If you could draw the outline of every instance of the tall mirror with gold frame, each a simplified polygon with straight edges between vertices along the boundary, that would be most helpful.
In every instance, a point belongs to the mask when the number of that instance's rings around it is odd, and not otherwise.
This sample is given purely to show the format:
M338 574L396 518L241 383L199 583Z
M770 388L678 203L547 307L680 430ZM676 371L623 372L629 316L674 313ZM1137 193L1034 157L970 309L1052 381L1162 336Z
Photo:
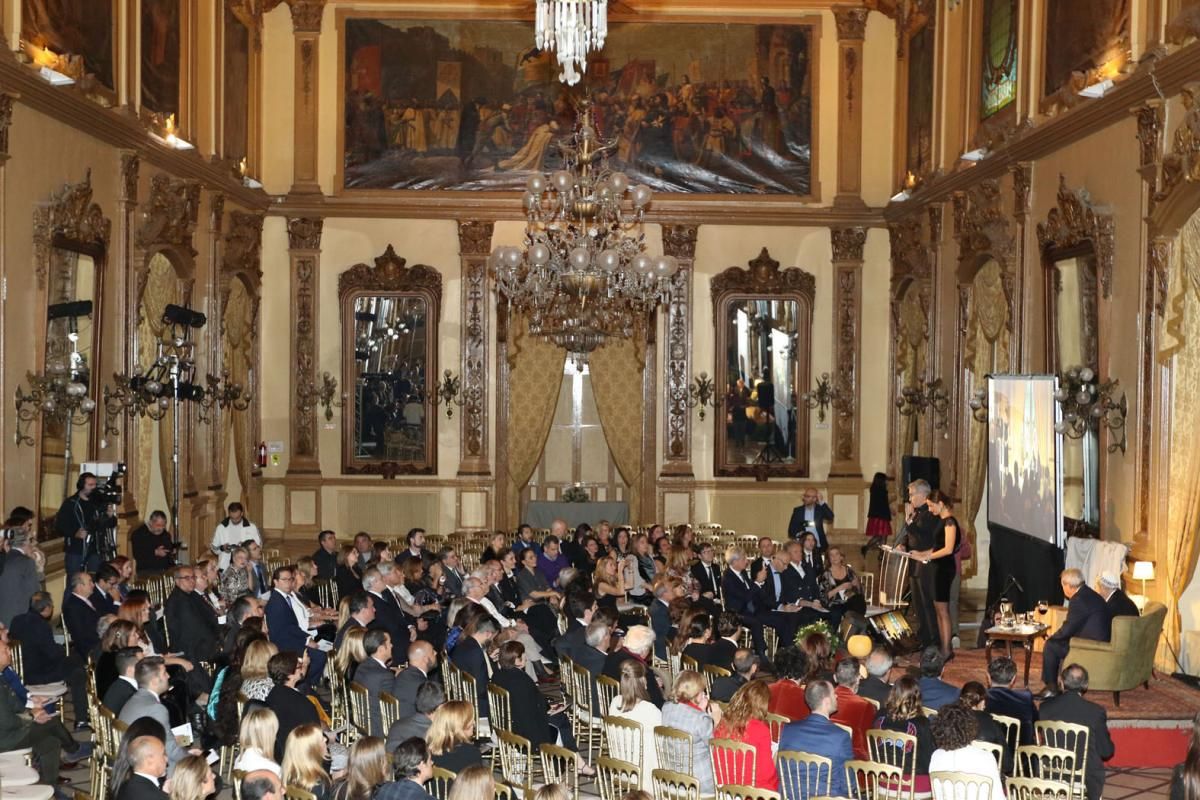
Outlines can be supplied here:
M717 476L800 477L808 476L808 408L797 400L809 382L812 321L815 281L812 275L797 268L782 270L765 249L745 268L731 267L713 278L712 287L716 333L716 383L722 402L716 425L714 471Z
M441 277L435 269L421 265L408 266L390 247L370 266L362 263L341 274L338 282L343 328L342 381L349 395L343 414L343 472L350 474L436 474L436 416L433 412L433 397L437 371L438 318L440 313Z
M1061 374L1072 368L1087 368L1099 374L1099 347L1098 322L1099 285L1094 247L1088 242L1069 248L1049 248L1044 252L1047 306L1047 362L1055 373ZM1063 513L1068 529L1080 526L1096 530L1100 522L1100 444L1095 426L1087 425L1078 439L1069 434L1063 436L1062 464L1063 492Z

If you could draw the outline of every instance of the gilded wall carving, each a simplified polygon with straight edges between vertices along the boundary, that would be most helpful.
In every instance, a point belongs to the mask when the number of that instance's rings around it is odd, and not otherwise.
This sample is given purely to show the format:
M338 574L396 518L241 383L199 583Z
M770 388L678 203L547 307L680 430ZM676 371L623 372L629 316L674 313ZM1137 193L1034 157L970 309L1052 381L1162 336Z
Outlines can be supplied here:
M1006 323L1011 333L1014 316L1016 239L1011 219L1004 209L998 179L983 180L968 191L954 195L954 226L961 264L973 264L985 257L991 257L999 263L999 278L1003 292L999 297L1006 306Z
M418 264L409 266L406 260L396 254L393 245L389 244L382 255L374 259L373 265L360 263L339 274L338 289L340 301L351 291L360 290L365 292L378 291L407 291L428 290L440 304L442 289L441 274L431 267Z
M462 289L464 337L462 356L462 398L464 402L462 418L462 458L460 462L460 473L485 474L489 471L487 463L488 351L491 301L487 264L495 223L470 220L457 223L463 274Z
M1146 103L1133 110L1137 121L1137 137L1139 144L1139 164L1142 169L1155 170L1162 159L1162 142L1163 110L1160 103ZM1148 177L1154 174L1150 171Z
M834 472L858 471L858 437L859 427L857 417L859 401L861 323L861 277L863 254L867 233L864 227L831 230L832 255L836 273L834 290L835 326L835 342L834 383L842 399L833 420Z
M60 236L74 243L99 246L106 249L111 236L111 221L106 217L98 204L92 202L93 191L90 179L91 173L90 168L81 183L66 185L47 202L36 204L34 208L34 259L38 288L44 289L51 256L52 244L55 236Z
M193 257L197 252L193 246L193 234L197 223L201 188L199 182L175 179L165 173L159 172L152 179L149 197L141 216L141 222L136 235L136 246L145 249L173 246L181 248Z
M931 249L919 216L914 215L889 225L892 265L890 304L893 344L894 394L905 388L914 386L929 373L929 347L931 330L933 265L930 256ZM900 475L900 456L910 452L917 433L917 419L913 416L903 416L892 410L891 447L892 469Z
M1156 200L1162 201L1173 192L1181 183L1200 180L1200 83L1193 83L1184 87L1180 93L1184 108L1184 117L1172 135L1170 151L1162 158L1162 173L1159 191L1156 195Z
M287 223L289 250L319 250L323 227L323 218L290 218Z
M691 296L693 267L699 226L675 224L662 227L664 254L675 257L681 266L671 281L670 296L666 312L665 366L666 370L665 397L665 472L672 472L672 464L679 474L690 474L690 417L687 402L691 376Z
M1040 248L1044 251L1048 248L1067 249L1090 241L1095 251L1098 273L1104 298L1111 296L1114 253L1114 237L1115 225L1112 215L1094 207L1087 189L1072 190L1067 185L1065 177L1060 175L1060 183L1056 207L1049 211L1046 221L1038 224L1037 229Z
M314 384L317 371L317 304L320 242L323 229L323 218L291 218L287 222L289 248L292 252L291 260L292 278L292 305L295 322L292 341L293 353L292 391L295 401L297 386ZM292 427L293 452L300 460L316 457L317 425L315 405L295 403ZM295 471L297 465L289 464L289 469Z
M7 157L9 146L9 129L11 125L12 115L13 97L6 93L0 93L0 159Z
M749 263L749 269L738 267L730 267L714 277L711 283L711 292L714 302L721 293L730 292L762 294L782 292L797 292L811 302L815 296L815 276L799 268L779 269L779 262L772 259L765 246L757 257Z
M136 153L127 151L121 153L121 161L122 191L121 200L128 203L137 203L140 165L140 158Z

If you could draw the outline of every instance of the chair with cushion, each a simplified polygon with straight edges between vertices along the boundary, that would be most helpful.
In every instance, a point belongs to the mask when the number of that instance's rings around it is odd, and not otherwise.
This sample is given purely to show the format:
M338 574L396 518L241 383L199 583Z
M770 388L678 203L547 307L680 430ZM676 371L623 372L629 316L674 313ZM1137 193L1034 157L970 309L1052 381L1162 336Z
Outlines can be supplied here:
M1119 705L1119 692L1135 688L1139 683L1147 687L1153 672L1153 663L1166 615L1166 607L1161 603L1149 602L1140 617L1122 616L1113 618L1110 641L1104 642L1072 637L1064 664L1078 663L1087 670L1090 691L1113 691L1114 704Z

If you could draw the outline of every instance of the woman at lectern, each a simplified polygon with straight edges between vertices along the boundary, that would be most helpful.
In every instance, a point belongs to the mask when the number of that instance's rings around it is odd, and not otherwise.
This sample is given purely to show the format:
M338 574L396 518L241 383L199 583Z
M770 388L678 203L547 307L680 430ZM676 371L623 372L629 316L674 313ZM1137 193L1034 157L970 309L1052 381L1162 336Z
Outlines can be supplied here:
M955 554L960 545L962 533L954 516L950 499L941 490L935 490L929 495L928 506L930 511L941 523L935 535L933 549L913 555L928 559L935 571L934 584L934 607L937 621L941 652L947 662L954 657L951 644L952 628L949 612L951 589L957 569Z

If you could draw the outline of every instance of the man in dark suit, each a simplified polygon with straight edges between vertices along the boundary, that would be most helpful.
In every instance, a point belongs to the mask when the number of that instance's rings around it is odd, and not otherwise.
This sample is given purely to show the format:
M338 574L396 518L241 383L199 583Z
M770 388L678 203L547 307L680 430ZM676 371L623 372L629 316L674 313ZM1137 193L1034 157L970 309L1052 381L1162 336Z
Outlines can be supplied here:
M340 648L342 641L347 633L354 628L370 628L376 617L375 598L365 592L359 591L350 596L349 603L349 616L346 622L336 633L334 642L335 648Z
M1140 616L1140 612L1137 606L1121 588L1119 578L1109 572L1103 572L1099 580L1099 593L1104 600L1109 610L1111 618L1122 616Z
M820 493L815 488L808 488L803 492L803 504L794 508L788 526L788 537L794 540L798 540L804 532L813 532L816 537L818 549L822 552L828 548L828 540L825 528L825 523L831 523L834 519L834 514L832 510L823 500Z
M416 693L414 713L400 716L388 732L385 748L390 755L394 753L401 743L413 736L424 739L431 724L431 716L446 700L444 691L440 683L432 680L427 680L421 684Z
M310 684L318 680L323 673L327 655L317 647L306 630L300 628L294 605L302 602L292 594L295 583L294 571L291 567L283 566L275 569L272 577L274 586L265 609L265 616L269 630L269 638L280 650L301 654L307 653L309 668L307 680Z
M318 535L318 547L312 555L313 562L317 569L317 578L324 580L334 580L337 572L337 544L335 531L325 530Z
M221 636L221 630L215 613L207 602L195 592L196 578L194 568L188 564L176 568L173 575L175 586L164 602L164 613L172 647L194 663L214 661Z
M143 651L137 647L126 647L118 650L115 655L115 664L117 672L117 678L106 691L102 702L110 711L119 716L126 702L136 693L138 687L135 677L135 669L137 664L143 656Z
M406 642L410 640L409 627L411 623L399 606L399 602L387 584L379 567L371 567L364 572L362 582L365 591L374 601L374 621L368 626L386 630L395 642ZM390 573L395 567L389 564L380 564Z
M611 635L611 628L605 620L599 619L591 622L585 630L585 638L583 646L575 652L573 659L575 663L587 670L593 679L602 674L607 655L606 649Z
M453 651L451 658L454 664L472 676L475 680L478 713L480 717L489 717L489 708L487 692L487 685L493 672L487 652L488 647L499 631L497 623L490 617L485 617L477 624L475 633L461 638Z
M393 766L396 780L382 785L375 791L374 800L432 800L432 796L424 789L424 785L432 776L433 762L425 741L415 736L399 744L393 756Z
M753 680L759 669L759 659L752 651L745 649L738 649L732 659L733 675L716 678L713 682L710 697L714 700L725 703L729 702L738 689Z
M832 684L823 680L809 681L805 691L805 700L812 712L804 719L786 724L782 730L779 743L779 751L802 751L831 759L829 792L831 796L844 796L849 794L846 785L844 763L854 758L851 736L829 719L838 709L836 692Z
M38 772L41 783L54 787L58 779L63 743L56 735L61 728L56 719L48 716L43 708L30 709L27 716L24 701L20 700L6 681L0 681L0 751L10 751L28 747L32 749L38 765ZM0 641L0 671L6 670L12 663L11 651L7 643Z
M1086 585L1082 572L1077 569L1066 569L1061 573L1060 580L1064 595L1070 601L1066 620L1057 632L1046 640L1044 647L1042 679L1045 684L1037 699L1045 699L1056 694L1059 668L1068 651L1071 638L1075 637L1104 642L1109 641L1111 633L1111 617L1109 609L1100 595Z
M888 680L893 663L893 657L886 647L882 645L876 645L868 656L866 662L868 677L859 683L857 690L859 696L874 700L882 707L885 703L892 687Z
M53 617L54 605L52 596L48 592L36 591L29 599L29 610L13 619L9 632L10 636L21 643L24 675L28 683L38 685L60 681L65 682L70 690L73 706L76 710L76 729L84 729L88 723L86 658L77 651L67 656L64 647L55 641L49 620Z
M654 651L657 658L664 661L668 658L668 644L670 640L672 624L670 619L669 608L670 600L676 596L679 583L670 579L666 579L659 582L655 587L654 593L655 597L649 608L649 617L655 637Z
M275 746L275 762L282 763L284 748L288 734L299 725L311 723L319 726L321 722L315 706L298 688L304 678L307 668L306 649L299 652L282 651L272 656L268 663L268 674L275 686L267 696L266 705L278 717L279 729Z
M766 653L765 639L763 633L763 623L760 614L770 611L774 606L764 605L761 593L761 582L766 580L767 570L762 568L752 576L747 573L748 562L744 553L740 548L732 547L727 550L725 556L727 567L722 576L722 590L726 611L737 614L743 624L750 629L755 651L761 655Z
M368 631L363 639L363 646L367 657L358 667L354 674L354 682L367 689L371 736L385 736L382 719L381 695L384 693L393 694L396 676L387 665L392 657L392 645L388 632L376 629Z
M1013 688L1017 673L1017 666L1011 658L1001 656L994 659L988 666L988 687L985 709L989 714L998 714L1015 718L1020 721L1019 745L1035 744L1033 723L1038 720L1038 710L1035 705L1032 693L1027 689L1017 689ZM1006 748L1004 770L1005 774L1011 774L1012 762L1012 752Z
M461 570L460 558L453 547L442 547L437 557L443 568L444 586L444 596L447 598L460 597L464 595L463 582L466 576Z
M437 656L432 646L424 640L416 640L409 645L407 651L408 667L398 674L393 683L392 693L399 702L401 719L416 712L417 698L421 686L428 682L437 666Z
M776 542L769 537L764 536L759 538L758 545L758 555L752 559L749 569L752 576L758 574L764 567L768 565L777 548Z
M1061 681L1063 693L1042 703L1039 712L1040 720L1067 722L1082 725L1088 729L1085 780L1087 800L1101 800L1105 781L1105 768L1103 762L1113 757L1115 750L1107 724L1106 712L1104 708L1083 698L1083 694L1087 691L1089 677L1086 669L1078 664L1071 664L1062 670ZM1076 758L1081 759L1084 753L1077 751Z
M132 767L132 771L116 793L116 800L167 800L168 796L160 787L159 781L167 774L167 757L163 741L154 736L147 735L138 737L129 744L128 754Z
M66 598L62 612L63 621L71 640L71 647L73 651L82 655L91 654L99 645L97 626L101 615L90 599L94 591L93 577L85 572L78 572L70 577L70 592Z
M120 576L116 569L108 564L102 564L94 575L94 588L92 602L97 611L103 616L118 613L118 603L114 601L110 593L114 587L120 583Z
M830 618L829 610L821 601L821 595L818 582L819 569L813 565L804 563L804 551L799 542L789 542L786 549L788 561L785 568L781 568L781 557L777 554L773 561L774 570L782 570L782 594L779 598L780 605L788 607L782 610L792 613L796 621L793 629L818 621L829 621L832 629L838 628Z
M718 615L716 625L718 637L716 641L711 644L709 651L709 664L732 670L732 665L735 654L740 647L740 637L742 629L741 620L737 615L727 611L723 611Z
M621 677L621 663L631 659L640 661L645 666L647 691L650 702L661 709L665 701L661 685L651 665L651 653L653 649L654 632L646 626L637 625L630 627L622 641L623 646L607 655L602 674L619 681Z
M596 608L595 596L589 591L571 592L566 598L567 630L553 642L555 651L560 657L564 656L575 660L577 655L586 645L586 628L590 623Z
M714 562L715 550L712 544L706 542L701 549L699 559L691 568L691 574L698 584L701 596L708 598L718 606L722 603L721 586L721 571L719 565Z
M926 647L921 654L920 667L921 675L919 683L923 705L936 710L947 704L957 701L961 690L941 679L945 661L937 647Z
M435 555L424 547L426 530L419 528L413 528L406 534L407 548L396 555L395 562L397 566L403 565L409 558L414 557L420 558L425 569L428 570L429 566L435 559Z

